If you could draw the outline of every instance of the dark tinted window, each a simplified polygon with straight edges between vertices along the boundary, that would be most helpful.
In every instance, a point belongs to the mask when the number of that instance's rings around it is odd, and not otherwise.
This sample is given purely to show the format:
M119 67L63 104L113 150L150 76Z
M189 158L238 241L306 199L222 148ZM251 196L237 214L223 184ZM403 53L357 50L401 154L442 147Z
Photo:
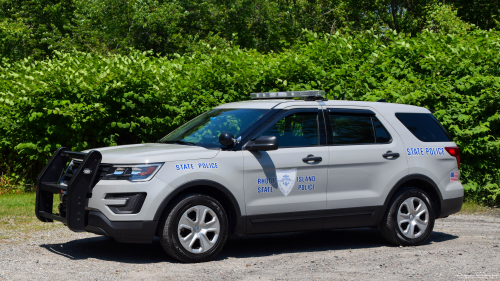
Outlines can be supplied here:
M375 143L375 136L371 118L373 118L369 115L339 115L332 114L330 117L332 127L334 144L362 144Z
M396 117L420 140L424 142L446 142L451 141L451 138L445 129L435 118L432 114L418 113L396 113Z
M388 143L391 141L391 137L390 135L385 128L381 123L376 117L373 117L373 123L375 130L376 138L376 142L379 143Z
M319 139L317 113L303 112L305 113L296 113L287 116L276 123L262 134L266 136L277 136L279 147L288 147L307 146L318 145Z

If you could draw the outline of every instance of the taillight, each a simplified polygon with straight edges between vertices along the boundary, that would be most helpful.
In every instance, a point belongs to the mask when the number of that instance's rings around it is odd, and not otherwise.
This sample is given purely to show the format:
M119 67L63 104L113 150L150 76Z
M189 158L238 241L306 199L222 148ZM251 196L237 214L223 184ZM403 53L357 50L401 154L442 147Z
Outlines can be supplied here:
M460 168L460 151L458 147L445 147L445 150L452 156L456 158L457 162L458 168Z

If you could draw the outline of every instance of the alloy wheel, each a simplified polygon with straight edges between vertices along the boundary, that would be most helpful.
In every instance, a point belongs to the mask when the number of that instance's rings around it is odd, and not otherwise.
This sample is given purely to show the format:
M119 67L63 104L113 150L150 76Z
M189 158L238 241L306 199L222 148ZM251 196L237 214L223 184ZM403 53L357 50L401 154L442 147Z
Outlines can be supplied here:
M216 243L219 237L220 229L220 224L219 219L213 210L206 206L200 205L196 205L185 211L181 217L178 224L178 237L181 244L188 252L199 254L204 253L211 249Z

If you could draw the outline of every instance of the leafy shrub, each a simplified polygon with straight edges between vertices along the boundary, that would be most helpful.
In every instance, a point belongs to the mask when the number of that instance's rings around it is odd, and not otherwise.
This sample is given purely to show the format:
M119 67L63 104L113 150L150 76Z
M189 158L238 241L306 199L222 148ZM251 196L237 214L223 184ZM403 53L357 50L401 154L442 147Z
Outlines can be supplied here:
M301 38L301 30L306 29L318 32L333 33L338 30L355 32L372 28L378 30L392 29L398 32L416 34L426 28L445 33L459 31L472 24L484 30L495 28L499 30L500 1L483 0L381 1L357 0L295 0L291 1L275 0L234 0L228 1L208 0L175 1L153 0L2 0L0 7L0 55L15 60L26 58L43 59L47 56L53 57L54 51L67 52L74 49L86 52L110 54L116 53L127 54L130 47L143 51L151 50L156 54L190 53L191 43L214 39L213 34L217 35L217 39L232 40L244 48L253 48L262 52L279 51L287 44L292 44Z
M441 4L436 4L432 5L427 5L426 8L427 11L426 16L426 22L425 27L429 30L436 32L441 32L446 34L450 34L463 33L474 28L474 25L463 21L457 16L457 11L451 5Z
M391 102L417 105L437 110L435 115L451 133L462 152L462 180L468 197L479 202L491 204L500 200L500 114L500 55L500 33L493 31L475 30L452 35L425 31L414 38L390 32L379 34L369 31L354 35L341 34L323 35L307 32L305 42L299 42L290 49L279 53L262 54L254 50L243 50L235 46L216 48L206 45L199 45L193 54L168 58L131 50L130 54L107 56L80 52L57 53L55 58L42 61L23 60L0 67L0 148L2 173L22 175L23 179L33 179L56 149L61 146L76 150L102 146L142 142L153 142L193 117L219 104L249 99L249 92L284 90L325 89L330 98L346 95L346 99L373 101L383 97Z

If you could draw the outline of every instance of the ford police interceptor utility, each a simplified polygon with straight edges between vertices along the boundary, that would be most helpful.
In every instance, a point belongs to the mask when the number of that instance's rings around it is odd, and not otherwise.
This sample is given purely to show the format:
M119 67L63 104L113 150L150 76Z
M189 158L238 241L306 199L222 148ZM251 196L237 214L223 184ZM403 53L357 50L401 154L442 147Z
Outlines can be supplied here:
M422 244L429 238L436 220L460 211L463 199L463 188L459 179L460 152L444 128L426 108L382 102L327 101L319 91L253 93L251 101L223 104L191 120L156 143L117 146L77 152L60 147L39 176L36 203L36 216L43 222L61 221L74 231L85 231L111 237L120 242L149 243L157 236L166 253L182 262L199 262L213 259L222 249L228 236L341 228L372 227L380 229L383 237L392 244L410 246ZM60 194L59 214L52 212L53 193Z

